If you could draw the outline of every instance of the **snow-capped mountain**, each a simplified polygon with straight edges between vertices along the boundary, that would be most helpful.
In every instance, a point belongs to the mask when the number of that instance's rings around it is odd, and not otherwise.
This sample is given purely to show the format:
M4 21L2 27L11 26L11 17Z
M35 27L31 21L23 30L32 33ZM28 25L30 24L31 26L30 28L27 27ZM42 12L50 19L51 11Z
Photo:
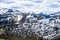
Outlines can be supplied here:
M36 35L40 37L43 37L43 40L46 40L44 39L49 40L53 40L57 38L60 38L60 0L0 0L0 26L1 30L4 29L4 33L2 34L6 35L4 34L8 35L12 34L13 35L21 36L26 37L26 36L35 35L36 37Z
M55 39L55 37L60 35L60 27L59 26L60 26L60 21L59 21L60 20L60 12L56 12L54 14L50 14L50 15L45 14L45 13L42 12L38 14L35 14L34 12L31 13L32 12L24 13L24 12L20 12L19 10L7 9L7 11L4 11L5 9L3 11L5 12L3 12L1 11L3 14L0 14L0 26L4 27L5 28L7 26L9 29L12 29L12 28L10 28L12 26L13 27L13 25L18 25L15 28L13 28L13 30L9 30L10 31L10 33L14 33L15 34L17 33L18 35L21 35L21 36L26 36L27 34L28 36L31 35L33 33L39 36L43 36L44 39ZM11 25L11 26L8 26L8 25ZM22 33L22 30L23 30L23 33ZM52 17L51 15L53 15ZM6 25L5 27L4 25ZM23 28L25 29L23 30ZM57 14L59 14L57 15ZM18 13L17 12L18 12ZM27 31L27 32L26 31ZM25 32L26 32L26 33ZM22 34L21 33L22 33Z
M43 15L41 16L52 15L59 14L60 12L60 11L47 14L47 13L42 12L38 13L32 12L26 12L14 9L9 8L11 9L7 8L0 8L0 11L3 12L20 12L28 14L39 14L40 16ZM1 14L1 13L0 12L0 14Z
M60 11L52 13L49 15L59 15L60 13Z

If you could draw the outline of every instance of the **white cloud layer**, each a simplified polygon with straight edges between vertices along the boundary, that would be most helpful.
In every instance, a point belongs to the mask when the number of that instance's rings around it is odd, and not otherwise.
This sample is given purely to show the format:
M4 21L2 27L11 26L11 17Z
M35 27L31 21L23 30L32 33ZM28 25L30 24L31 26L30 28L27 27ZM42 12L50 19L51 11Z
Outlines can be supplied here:
M37 12L35 13L43 12L48 14L51 13L55 12L60 11L60 0L0 0L0 8L12 8L20 10L26 12Z

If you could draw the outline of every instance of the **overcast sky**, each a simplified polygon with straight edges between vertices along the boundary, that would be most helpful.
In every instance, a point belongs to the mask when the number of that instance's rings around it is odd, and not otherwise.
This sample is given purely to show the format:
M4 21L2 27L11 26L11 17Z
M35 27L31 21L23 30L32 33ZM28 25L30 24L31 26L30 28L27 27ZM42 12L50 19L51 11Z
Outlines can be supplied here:
M0 8L12 8L20 10L26 12L33 12L40 13L38 12L50 13L60 11L60 0L0 0Z

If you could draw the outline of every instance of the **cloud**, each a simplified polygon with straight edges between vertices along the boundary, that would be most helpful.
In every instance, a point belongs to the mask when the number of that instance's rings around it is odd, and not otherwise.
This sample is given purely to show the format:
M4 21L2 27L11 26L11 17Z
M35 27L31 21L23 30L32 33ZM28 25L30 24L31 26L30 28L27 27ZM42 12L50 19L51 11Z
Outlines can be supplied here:
M0 8L7 8L8 7L7 4L3 3L0 3Z
M31 1L37 3L42 3L44 1L42 0L25 0L27 1Z
M0 0L0 2L4 3L5 2L16 2L13 0Z
M20 10L24 12L37 12L35 13L43 12L48 14L53 12L60 11L60 3L58 1L60 0L4 0L2 1L0 0L1 1L0 4L1 5L0 8L2 7L3 8L11 8Z
M60 5L57 4L53 4L48 7L55 8L59 8L60 6Z
M56 1L60 3L60 0L54 0Z

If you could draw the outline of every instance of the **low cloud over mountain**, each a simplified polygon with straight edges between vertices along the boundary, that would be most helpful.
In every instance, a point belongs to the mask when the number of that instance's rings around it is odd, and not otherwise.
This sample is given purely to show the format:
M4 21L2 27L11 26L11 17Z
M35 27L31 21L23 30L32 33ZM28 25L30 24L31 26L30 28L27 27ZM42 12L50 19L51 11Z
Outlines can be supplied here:
M0 8L11 8L20 10L24 12L37 12L35 13L43 12L48 14L51 13L55 12L60 11L60 1L58 0L0 0L0 6L1 4Z

